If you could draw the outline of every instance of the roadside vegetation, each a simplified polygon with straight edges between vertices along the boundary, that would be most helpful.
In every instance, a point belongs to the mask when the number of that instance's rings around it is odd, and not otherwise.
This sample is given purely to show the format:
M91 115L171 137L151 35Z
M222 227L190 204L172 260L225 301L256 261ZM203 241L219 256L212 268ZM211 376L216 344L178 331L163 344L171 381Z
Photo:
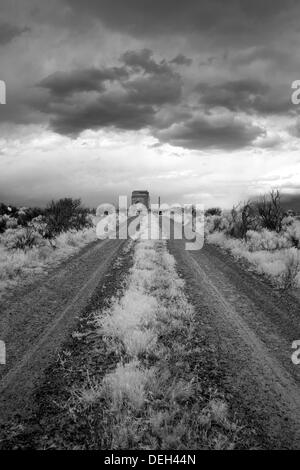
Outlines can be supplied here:
M218 368L219 354L218 349L207 337L205 314L196 310L187 298L184 280L178 275L175 259L168 251L166 240L147 240L147 216L142 220L136 239L127 241L80 317L77 326L59 354L57 362L47 369L46 378L36 393L38 424L35 416L23 423L11 424L4 432L4 437L0 443L3 449L15 448L56 449L143 449L147 450L164 449L227 449L256 447L256 434L251 422L246 423L234 406L232 395L227 392L222 381L222 371ZM152 233L159 228L157 223L150 228Z
M292 211L284 212L281 205L279 191L274 191L256 200L249 201L236 207L226 213L217 208L213 208L206 211L205 226L206 241L230 251L234 257L247 260L257 272L266 276L280 289L300 288L300 220Z
M202 380L201 354L194 310L184 294L184 281L177 275L174 257L168 253L165 241L143 240L143 223L139 237L135 244L133 263L123 294L112 302L108 308L94 311L91 316L100 342L105 342L108 357L114 355L116 363L115 367L99 379L88 374L84 384L72 388L69 410L76 422L80 422L82 415L88 415L90 423L96 415L97 423L93 428L94 447L105 449L197 449L201 448L230 449L241 444L241 427L235 418L222 394L216 388L206 389Z
M9 285L14 285L22 279L27 278L35 274L43 272L47 267L69 256L88 243L96 239L95 232L92 228L92 217L87 209L83 208L79 199L67 198L52 202L44 209L36 208L18 208L0 203L0 295Z

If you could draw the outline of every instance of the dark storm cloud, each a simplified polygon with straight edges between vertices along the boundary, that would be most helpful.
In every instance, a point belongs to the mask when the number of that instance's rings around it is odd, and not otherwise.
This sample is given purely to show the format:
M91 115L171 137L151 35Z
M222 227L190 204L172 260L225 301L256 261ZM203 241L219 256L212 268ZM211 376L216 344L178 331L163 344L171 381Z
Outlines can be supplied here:
M140 70L144 73L137 78L129 80L123 87L129 92L128 98L133 102L150 104L155 105L161 105L169 103L174 103L178 102L181 96L182 88L182 83L181 76L173 70L165 60L157 62L153 59L153 52L147 49L139 51L128 51L121 56L121 59L125 65L136 70Z
M253 106L253 100L266 94L269 89L269 86L257 80L242 80L229 81L214 85L208 84L206 83L200 84L196 87L196 91L200 93L200 99L202 103L210 107L221 106L231 110L237 110L245 107L248 109Z
M216 33L229 32L238 34L256 30L260 26L264 25L266 20L271 21L291 8L297 8L297 2L290 0L266 0L258 2L251 2L247 0L187 0L174 3L174 0L164 0L157 2L150 0L84 0L65 0L73 10L93 16L97 16L106 26L119 31L125 31L136 36L143 36L155 33L173 33L177 34L181 32L191 33L210 30Z
M258 80L246 79L241 80L227 81L216 85L204 84L200 84L196 87L196 91L200 93L200 102L208 108L219 107L223 107L231 111L255 112L261 114L276 114L285 113L292 109L290 97L289 89L283 90L282 94L278 88L273 92L270 85Z
M136 80L132 80L125 84L125 87L128 92L128 97L132 103L142 103L162 106L160 105L171 103L176 103L179 101L181 94L181 79L173 75L166 75L162 78L155 75L147 78L142 77Z
M100 69L92 68L88 69L76 70L68 72L56 72L42 80L39 84L39 86L47 89L54 95L63 96L70 95L76 92L96 91L101 92L105 90L105 82L108 81L121 80L128 77L128 72L123 67L111 67L113 68Z
M13 25L8 23L0 23L0 45L5 45L9 43L15 38L22 35L24 33L29 31L29 28L26 27L22 28Z
M154 60L152 51L146 49L139 51L128 51L121 56L122 67L113 67L105 69L88 69L64 72L57 72L42 80L37 86L48 89L50 99L46 103L44 97L41 106L36 106L39 110L50 116L50 123L53 130L62 134L75 135L87 129L97 129L110 126L122 129L141 129L154 123L154 117L163 105L174 104L179 102L182 90L181 76L164 60L158 62ZM87 95L82 100L82 92L88 93L93 92L92 98Z
M104 96L91 104L77 105L71 106L64 104L56 111L51 119L50 123L53 130L58 133L72 136L76 136L85 130L90 129L96 130L100 128L109 127L114 127L126 130L138 130L146 127L153 122L155 111L152 106L132 104L126 97L116 96Z
M177 56L173 58L170 62L171 64L173 63L178 65L182 65L189 66L192 64L193 60L190 58L189 58L182 54L178 54Z
M159 138L163 141L168 142L174 145L192 149L209 149L207 148L230 150L236 150L252 144L257 137L264 135L265 131L261 128L250 123L246 123L237 118L233 119L229 116L216 119L208 116L194 117L178 125L174 125L170 129L158 133Z
M286 74L292 62L295 75L299 69L295 52L295 42L299 3L291 0L263 0L257 3L246 0L187 0L179 2L172 0L84 0L55 0L55 7L46 7L36 0L27 0L32 5L31 14L26 6L24 16L19 18L20 24L28 24L31 28L30 47L22 59L23 52L16 40L15 54L18 60L7 58L7 63L21 63L12 76L20 75L20 85L14 82L18 94L10 84L11 97L5 111L0 116L0 121L49 124L55 132L75 136L84 130L111 127L118 129L149 129L151 134L190 148L220 148L231 149L246 147L264 132L255 124L262 117L267 126L277 114L282 121L285 114L288 119L292 107L290 100L290 83L297 75L290 78ZM217 122L207 117L224 111L235 118ZM23 69L27 72L26 87L21 80ZM23 31L20 25L13 33L17 35ZM9 28L0 32L8 38ZM282 34L286 34L289 41L281 40ZM32 72L28 72L30 62L34 66ZM126 50L132 46L139 50ZM105 67L96 64L106 63Z
M291 63L291 53L286 52L272 46L258 46L250 47L237 53L232 59L232 63L235 65L248 65L258 61L267 62L273 62L276 64L280 64L285 66Z
M150 74L154 74L158 76L170 75L174 74L173 70L168 64L166 60L162 60L159 62L155 61L153 57L153 51L146 48L141 50L135 50L127 51L122 55L120 59L125 65L133 68L134 69L140 69L146 73Z

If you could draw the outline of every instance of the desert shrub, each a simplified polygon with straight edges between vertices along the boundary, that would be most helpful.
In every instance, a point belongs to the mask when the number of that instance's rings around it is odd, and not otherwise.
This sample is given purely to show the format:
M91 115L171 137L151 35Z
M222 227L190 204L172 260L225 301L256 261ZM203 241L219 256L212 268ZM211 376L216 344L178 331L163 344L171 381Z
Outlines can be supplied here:
M1 235L1 241L5 247L9 250L19 249L23 250L27 250L31 248L41 246L45 244L45 242L42 236L32 228L21 228L17 229L7 229L3 235Z
M205 216L216 216L214 215L218 216L221 216L222 212L222 210L221 209L217 207L212 207L214 208L210 208L205 211Z
M242 206L234 207L228 216L206 216L206 238L208 242L229 250L236 258L244 258L255 267L256 271L266 275L275 282L278 287L286 289L296 286L300 286L300 220L288 213L284 215L280 203L280 195L278 191L272 191L269 196L264 196L258 201L250 201Z
M18 212L18 210L17 208L13 206L9 206L3 203L0 203L0 215L4 215L13 216L15 217Z
M224 232L229 236L235 238L243 238L245 235L245 233L242 220L241 212L235 207L233 207L229 219L229 223L227 228Z
M246 203L233 207L230 214L228 218L228 225L225 231L226 235L236 238L245 239L246 235L249 230L257 230L260 226L257 216L254 204L250 200Z
M4 203L0 203L0 214L1 216L7 214L7 207Z
M41 246L32 246L32 248L27 248L27 244L25 243L26 248L24 250L21 243L15 241L16 233L20 231L24 232L25 228L20 229L7 231L0 238L0 299L3 291L9 286L13 285L22 278L35 273L41 272L50 265L54 265L71 255L87 244L96 240L95 230L91 229L87 229L77 232L72 232L71 237L76 238L76 246L72 246L67 243L67 233L63 233L57 237L54 241L57 249L54 251L52 247L42 238L37 237L42 244ZM3 236L9 246L8 248L3 242ZM9 245L9 237L12 243ZM22 249L16 248L22 246Z
M285 268L280 277L281 287L284 289L289 289L297 286L297 282L300 271L300 251L295 248L293 248L287 252L284 260Z
M262 227L273 231L280 232L282 228L282 222L284 215L281 205L280 198L280 194L278 190L276 191L271 191L270 195L265 195L260 198L256 203L256 208L259 216L261 220Z
M35 219L39 217L42 217L44 213L43 209L35 207L33 208L26 208L24 207L19 209L17 213L17 217L18 225L25 226L26 226Z
M283 232L279 233L265 229L260 230L262 231L257 231L251 230L247 231L246 236L247 247L249 251L254 251L267 250L271 251L280 249L289 248L293 246L291 241L287 233Z
M68 251L70 250L72 251L76 248L84 246L88 243L94 242L97 238L95 230L90 228L89 228L78 231L74 231L64 232L60 234L53 240L51 240L51 245L56 248L60 251L64 249Z
M229 223L228 218L224 217L226 216L211 215L205 217L205 233L208 234L212 233L216 231L220 231L227 230L229 226Z
M285 231L286 235L290 241L293 247L298 248L300 248L300 221L294 219L292 224L290 224L285 226Z
M291 225L295 222L295 217L290 215L285 215L282 220L282 229L285 230L286 228L287 227Z
M57 201L52 201L47 207L45 211L45 217L49 233L53 237L58 234L72 229L79 230L92 225L88 216L88 210L82 207L80 199L65 198Z
M6 228L9 229L14 229L18 227L18 223L16 218L12 217L8 217L10 218L7 218L6 223Z
M38 233L44 238L46 239L50 238L49 228L46 222L46 220L44 216L40 215L39 216L32 219L28 226Z
M4 231L6 227L7 228L16 228L17 226L21 226L25 227L35 218L39 216L43 215L43 209L37 208L29 208L23 207L19 209L13 206L8 206L0 202L0 233Z
M6 228L6 219L2 216L0 216L0 234L4 232Z
M280 249L268 250L270 249L255 249L265 245L263 244L277 243L280 238L267 239L270 234L273 238L276 232L271 232L265 231L265 237L258 233L259 238L255 242L254 248L251 252L249 248L250 244L244 240L240 240L227 237L223 232L216 232L208 236L208 242L219 246L231 252L233 256L239 259L243 258L253 265L255 269L258 273L266 275L276 286L282 289L288 289L292 287L300 287L300 251L292 247L283 247Z
M231 213L226 216L222 216L217 207L206 210L206 233L223 230L228 236L239 239L246 239L247 232L253 230L259 231L265 229L279 233L288 226L293 224L293 217L288 215L284 217L284 213L281 207L280 199L280 195L278 191L273 191L268 195L262 196L258 201L250 200L246 203L237 205L232 208Z

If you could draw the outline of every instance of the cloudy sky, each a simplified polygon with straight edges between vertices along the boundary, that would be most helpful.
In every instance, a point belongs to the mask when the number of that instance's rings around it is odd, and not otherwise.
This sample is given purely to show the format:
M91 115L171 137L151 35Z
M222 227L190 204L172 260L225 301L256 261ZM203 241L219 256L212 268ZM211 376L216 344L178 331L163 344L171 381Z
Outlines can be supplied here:
M149 189L153 201L159 194L164 202L199 203L226 207L255 194L277 188L288 194L300 193L300 123L298 116L300 108L291 103L291 83L300 78L300 2L291 0L50 0L0 0L0 79L7 83L7 105L0 105L0 201L22 204L44 204L50 199L65 196L81 197L85 204L94 206L103 202L114 202L119 194L128 194L135 189Z

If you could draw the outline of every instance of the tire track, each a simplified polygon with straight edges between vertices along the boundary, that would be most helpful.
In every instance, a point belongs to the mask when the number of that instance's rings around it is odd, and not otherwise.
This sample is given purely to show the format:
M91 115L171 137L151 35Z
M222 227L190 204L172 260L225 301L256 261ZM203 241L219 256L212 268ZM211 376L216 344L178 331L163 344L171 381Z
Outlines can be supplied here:
M15 300L10 304L6 305L6 309L2 314L12 319L10 329L6 328L7 337L3 336L8 345L8 364L0 382L0 392L1 396L0 409L0 419L2 423L16 415L24 415L33 411L34 405L31 395L43 375L43 372L55 357L67 335L97 286L102 280L121 247L125 244L127 240L110 240L106 239L77 255L67 262L52 275L42 287L30 290L25 298ZM24 324L23 335L17 320L22 315L20 322ZM16 348L11 361L9 354ZM30 334L25 334L32 329L38 330Z
M286 325L287 309L287 301L274 296L270 287L264 285L263 281L255 279L251 273L243 272L239 281L240 267L225 254L221 255L214 247L206 246L200 251L190 252L184 251L184 241L169 240L169 249L176 259L179 269L186 281L189 295L193 303L202 315L207 317L207 333L214 342L218 341L219 357L220 366L223 370L225 387L234 395L247 416L254 417L261 431L261 439L268 440L267 448L287 448L300 449L300 370L293 366L290 357L292 351L288 339L292 329L296 335L298 330L294 321L296 313L294 303L291 319L292 326ZM276 315L276 325L272 326L270 311L272 305ZM289 345L288 356L285 349ZM279 317L282 309L281 324ZM212 327L216 334L209 331Z

